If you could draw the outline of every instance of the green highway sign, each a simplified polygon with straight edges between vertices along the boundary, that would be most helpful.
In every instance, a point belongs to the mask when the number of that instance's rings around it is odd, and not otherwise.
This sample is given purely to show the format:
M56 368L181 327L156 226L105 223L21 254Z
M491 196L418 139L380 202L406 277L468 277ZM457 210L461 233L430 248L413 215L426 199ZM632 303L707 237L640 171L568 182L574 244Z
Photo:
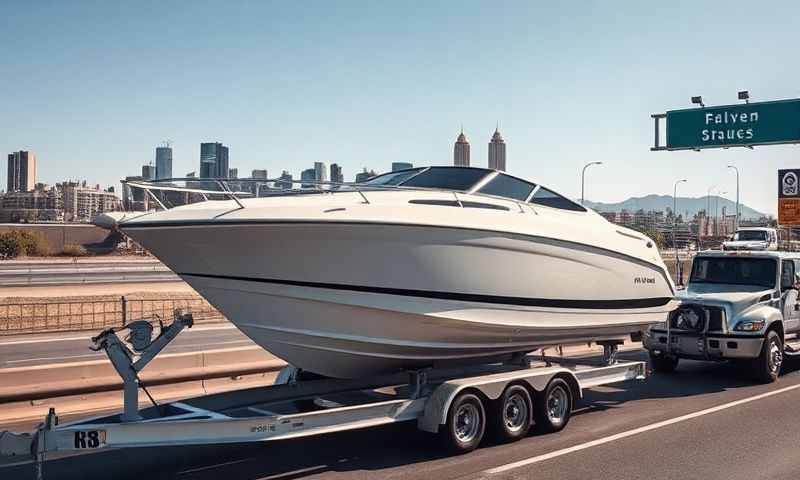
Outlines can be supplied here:
M678 150L791 143L800 143L800 99L793 99L766 102L666 111L666 148L662 147L656 149Z

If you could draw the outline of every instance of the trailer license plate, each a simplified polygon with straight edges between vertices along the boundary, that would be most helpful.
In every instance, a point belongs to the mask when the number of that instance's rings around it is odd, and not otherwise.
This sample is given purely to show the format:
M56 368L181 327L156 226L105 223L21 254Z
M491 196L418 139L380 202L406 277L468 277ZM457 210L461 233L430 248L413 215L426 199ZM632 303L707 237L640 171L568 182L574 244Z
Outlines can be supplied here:
M74 432L74 449L93 449L101 447L106 444L106 430L80 430Z

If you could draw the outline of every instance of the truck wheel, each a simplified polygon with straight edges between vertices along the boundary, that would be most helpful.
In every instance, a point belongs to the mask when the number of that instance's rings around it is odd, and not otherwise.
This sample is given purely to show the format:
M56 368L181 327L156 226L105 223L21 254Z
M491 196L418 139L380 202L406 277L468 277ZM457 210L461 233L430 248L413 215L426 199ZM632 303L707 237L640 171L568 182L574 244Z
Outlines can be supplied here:
M467 453L477 448L483 438L486 422L485 410L481 401L476 395L469 393L461 393L454 399L448 411L446 424L440 432L442 442L448 451L455 454Z
M780 372L783 361L783 343L779 335L776 331L772 330L767 333L760 355L752 361L751 368L751 373L756 380L765 383L771 383L776 381Z
M561 430L566 426L570 419L573 402L572 395L572 391L567 382L560 378L553 378L541 394L536 395L534 409L535 421L537 430L546 433L556 432Z
M649 353L650 363L653 370L659 373L671 373L675 371L679 362L679 358L677 357L668 355L664 353L657 353L650 351Z
M492 403L490 423L492 438L499 442L512 442L523 438L528 432L531 425L532 403L530 395L527 389L520 385L511 385L505 389L501 397Z

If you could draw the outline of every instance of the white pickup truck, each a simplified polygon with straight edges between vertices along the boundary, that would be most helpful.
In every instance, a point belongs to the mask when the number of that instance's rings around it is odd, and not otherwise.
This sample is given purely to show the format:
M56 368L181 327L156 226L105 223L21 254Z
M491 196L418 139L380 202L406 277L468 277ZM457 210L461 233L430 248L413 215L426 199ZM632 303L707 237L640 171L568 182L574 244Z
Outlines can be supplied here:
M773 251L777 250L777 232L775 228L759 227L752 227L748 228L741 228L737 230L730 240L723 242L722 249L728 251L744 250L753 251L762 251L766 250Z
M747 367L757 380L771 382L777 379L785 355L793 355L800 352L798 337L800 330L800 304L798 300L800 254L781 252L700 252L694 259L687 288L678 294L683 304L669 316L668 322L651 327L643 339L644 346L649 352L653 369L659 372L672 372L681 358L700 360L734 360Z

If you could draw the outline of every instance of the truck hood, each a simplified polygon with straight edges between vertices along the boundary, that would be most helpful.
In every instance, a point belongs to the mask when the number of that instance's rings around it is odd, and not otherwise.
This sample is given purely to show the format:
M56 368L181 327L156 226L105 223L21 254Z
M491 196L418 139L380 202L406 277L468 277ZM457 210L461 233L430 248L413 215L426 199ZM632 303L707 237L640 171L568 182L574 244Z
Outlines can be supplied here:
M701 304L721 306L727 310L728 318L732 320L752 305L771 299L774 289L768 289L761 286L710 284L689 284L686 289L678 292L678 298L685 303Z

